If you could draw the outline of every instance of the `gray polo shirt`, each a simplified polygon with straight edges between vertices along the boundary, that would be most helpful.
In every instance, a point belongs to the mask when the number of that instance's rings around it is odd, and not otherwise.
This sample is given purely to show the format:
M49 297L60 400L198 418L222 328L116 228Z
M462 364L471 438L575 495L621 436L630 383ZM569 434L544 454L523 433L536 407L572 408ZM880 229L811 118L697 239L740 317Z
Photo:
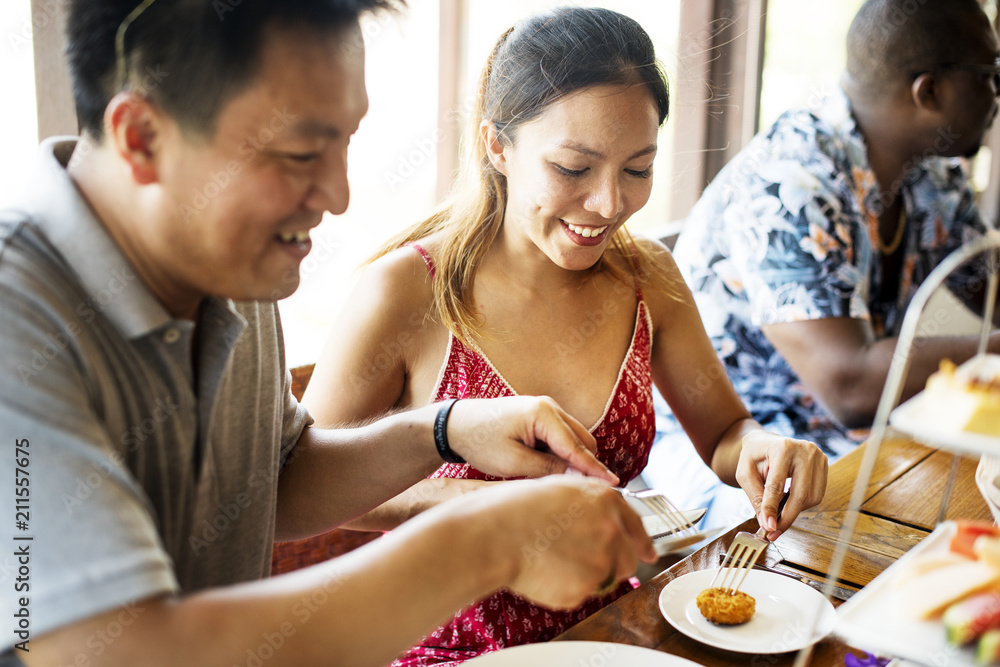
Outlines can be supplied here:
M27 613L30 638L83 618L118 608L121 625L139 612L130 603L152 596L192 591L266 577L269 571L274 530L277 478L282 465L310 419L291 395L276 304L205 300L196 323L172 318L143 283L71 182L64 167L76 144L66 139L45 141L24 204L0 213L0 474L8 505L0 524L0 614L5 650L24 639L15 633ZM82 654L94 661L113 639L109 634L79 647ZM197 358L192 358L192 336L197 336Z

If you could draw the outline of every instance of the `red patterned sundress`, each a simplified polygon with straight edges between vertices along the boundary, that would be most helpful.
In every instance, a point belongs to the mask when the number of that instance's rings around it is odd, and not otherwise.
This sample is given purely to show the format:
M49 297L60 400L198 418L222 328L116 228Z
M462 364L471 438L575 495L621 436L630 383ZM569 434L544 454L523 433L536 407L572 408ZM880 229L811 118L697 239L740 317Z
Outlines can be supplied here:
M573 611L553 611L535 605L512 593L502 590L459 612L450 622L434 631L394 661L391 667L411 667L455 665L477 656L511 646L547 641L633 589L634 583L625 582L608 596L589 600ZM652 393L651 354L652 324L640 291L632 341L620 369L617 381L600 420L590 431L597 441L597 458L614 472L624 484L636 477L645 466L655 433ZM468 346L450 334L447 353L433 394L432 403L451 398L488 398L517 395L514 390L476 345ZM467 464L444 464L431 477L495 480L500 478L486 475ZM422 247L411 244L422 256L433 277L434 263Z

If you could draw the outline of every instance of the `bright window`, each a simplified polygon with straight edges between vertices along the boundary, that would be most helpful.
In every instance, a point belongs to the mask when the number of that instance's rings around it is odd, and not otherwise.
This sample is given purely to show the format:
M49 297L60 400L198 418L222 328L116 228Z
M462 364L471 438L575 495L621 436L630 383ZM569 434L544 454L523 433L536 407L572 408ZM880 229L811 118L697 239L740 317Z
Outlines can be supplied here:
M32 35L32 20L30 0L4 0L0 5L0 70L3 74L4 97L0 117L0 143L3 147L3 156L0 160L0 202L9 201L23 190L29 173L25 166L32 163L37 149L37 124L35 108L35 88L33 66ZM49 20L45 14L34 17L36 21Z
M352 141L349 154L350 207L343 216L328 216L312 235L313 250L302 264L302 283L294 295L280 302L289 366L313 364L354 279L356 268L396 232L428 215L435 204L437 139L438 0L421 0L399 15L382 15L366 18L363 24L366 47L366 80L370 103L369 111Z
M768 0L767 9L765 48L760 107L760 128L766 128L782 113L789 108L810 104L836 89L846 62L846 34L852 20L862 4L862 0Z

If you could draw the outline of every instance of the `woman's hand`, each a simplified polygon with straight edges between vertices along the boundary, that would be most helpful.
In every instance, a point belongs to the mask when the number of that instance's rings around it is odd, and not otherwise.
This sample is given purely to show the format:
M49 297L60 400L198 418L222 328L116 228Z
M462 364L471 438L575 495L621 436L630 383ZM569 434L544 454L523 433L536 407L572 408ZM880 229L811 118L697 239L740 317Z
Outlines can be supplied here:
M789 528L800 512L819 503L825 494L828 470L828 459L816 444L807 441L788 438L759 429L755 429L744 435L736 475L737 481L746 493L754 507L760 526L768 531L767 538L772 541ZM778 517L778 507L784 494L786 482L791 477L788 499Z
M451 449L479 470L501 477L539 477L571 471L601 479L613 485L618 485L619 479L595 458L596 441L587 429L549 397L516 396L491 399L465 399L455 404L448 421L447 432Z

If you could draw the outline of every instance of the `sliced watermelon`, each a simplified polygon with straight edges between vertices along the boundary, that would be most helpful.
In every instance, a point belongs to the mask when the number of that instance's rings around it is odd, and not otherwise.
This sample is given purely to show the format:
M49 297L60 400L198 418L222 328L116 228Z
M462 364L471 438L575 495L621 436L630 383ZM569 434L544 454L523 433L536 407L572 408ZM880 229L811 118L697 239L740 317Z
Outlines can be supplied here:
M977 639L988 630L1000 629L1000 592L993 591L976 594L948 607L944 614L943 618L948 642L954 645L964 645Z
M981 536L995 537L1000 536L1000 529L990 522L980 521L959 520L955 522L957 530L950 543L950 551L972 558L976 558L974 547L975 540Z

